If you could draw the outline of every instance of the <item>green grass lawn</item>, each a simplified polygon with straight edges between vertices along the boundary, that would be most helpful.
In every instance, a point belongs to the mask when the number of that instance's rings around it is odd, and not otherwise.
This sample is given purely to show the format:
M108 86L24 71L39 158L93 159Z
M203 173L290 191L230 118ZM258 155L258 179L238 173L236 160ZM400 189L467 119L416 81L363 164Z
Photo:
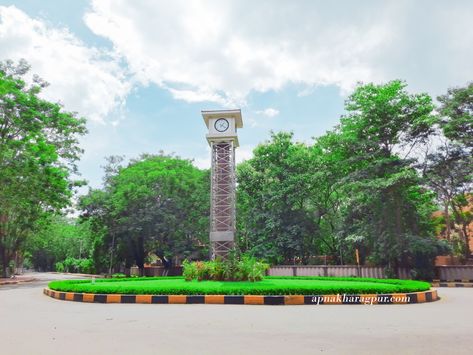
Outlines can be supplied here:
M243 295L247 294L256 295L311 295L334 294L371 294L398 293L424 291L430 289L430 284L426 282L409 280L354 278L295 277L266 277L264 280L257 282L186 281L181 277L161 277L157 278L100 279L93 281L89 280L77 280L55 281L49 283L49 289L68 292L111 294L115 293L126 294L142 294L165 295L179 294L192 295L204 295L208 294L219 295Z

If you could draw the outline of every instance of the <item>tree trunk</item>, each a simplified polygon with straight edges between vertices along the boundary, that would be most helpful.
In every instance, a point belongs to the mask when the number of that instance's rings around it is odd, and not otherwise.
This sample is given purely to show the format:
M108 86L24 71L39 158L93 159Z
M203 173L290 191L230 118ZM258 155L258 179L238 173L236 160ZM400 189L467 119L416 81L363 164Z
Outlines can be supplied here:
M464 252L465 250L465 258L468 259L469 259L471 255L471 251L469 245L468 222L467 224L464 220L463 222L462 225L462 232L464 239L465 247Z
M469 237L468 228L469 222L462 215L462 206L455 205L455 203L452 203L453 212L454 212L456 219L456 220L460 222L461 226L460 230L463 235L464 243L464 255L467 260L470 256L471 252L469 246Z
M142 237L138 237L136 242L132 243L134 244L134 253L136 265L138 266L139 270L140 276L144 276L144 261L145 257L144 246L144 240Z
M446 227L446 238L449 242L451 239L451 230L449 208L449 203L447 199L444 204L444 212Z
M9 265L8 255L7 252L5 244L4 245L6 234L6 228L5 228L8 218L6 214L0 214L0 256L2 264L2 277L5 278L8 276L7 273Z
M8 277L7 270L8 272L9 262L7 256L6 250L2 244L1 244L2 242L0 240L0 254L2 265L2 278L6 278Z

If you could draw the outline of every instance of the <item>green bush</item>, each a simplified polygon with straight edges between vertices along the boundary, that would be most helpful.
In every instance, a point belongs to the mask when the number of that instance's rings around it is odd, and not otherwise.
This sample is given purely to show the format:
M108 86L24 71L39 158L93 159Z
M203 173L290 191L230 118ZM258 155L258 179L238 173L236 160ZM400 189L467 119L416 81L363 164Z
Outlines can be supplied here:
M57 272L84 273L90 274L94 272L94 263L92 259L79 259L71 257L67 257L63 262L58 262L54 265Z
M263 279L266 273L269 268L269 264L257 260L256 258L248 256L243 256L238 265L241 273L241 279L244 280L255 281L259 281Z
M64 272L65 268L63 263L61 262L56 262L55 264L55 268L56 272Z
M182 264L183 272L183 276L186 281L190 281L197 278L197 266L195 262L189 262L188 260L184 260L184 261Z
M90 259L78 259L78 268L79 272L83 273L90 274L94 272L94 265L92 260Z
M183 266L183 276L187 282L196 279L199 281L207 280L220 281L249 281L253 282L262 280L265 275L266 271L269 267L269 264L259 261L253 257L244 255L239 257L234 253L230 253L226 259L220 259L220 258L210 261L200 261L194 262L184 261Z

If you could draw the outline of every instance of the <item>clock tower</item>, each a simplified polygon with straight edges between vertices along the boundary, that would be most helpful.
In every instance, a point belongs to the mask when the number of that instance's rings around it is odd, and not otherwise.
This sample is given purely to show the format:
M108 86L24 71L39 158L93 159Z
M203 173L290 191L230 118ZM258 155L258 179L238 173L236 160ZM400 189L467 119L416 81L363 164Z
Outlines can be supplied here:
M220 110L202 111L202 115L208 130L206 137L211 149L211 196L210 229L211 255L212 259L218 256L225 258L228 253L234 246L235 224L236 215L235 210L235 150L239 145L237 134L237 129L243 127L242 118L240 109L233 110Z

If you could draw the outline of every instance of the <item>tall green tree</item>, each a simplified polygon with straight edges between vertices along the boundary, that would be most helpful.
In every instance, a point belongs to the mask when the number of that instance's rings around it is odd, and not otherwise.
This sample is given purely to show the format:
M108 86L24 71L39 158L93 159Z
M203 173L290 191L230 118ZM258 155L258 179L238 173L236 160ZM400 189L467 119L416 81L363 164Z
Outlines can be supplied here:
M110 168L104 191L92 191L82 199L81 205L85 212L83 218L90 218L96 226L104 225L107 241L116 249L115 262L124 261L129 268L133 262L142 270L148 253L153 252L161 255L185 257L208 250L209 206L209 172L197 169L189 161L174 157L162 155L144 155L130 162L127 167Z
M460 237L461 241L462 256L466 259L472 256L469 244L471 233L469 226L473 221L472 198L473 172L473 82L463 87L449 88L446 94L438 97L440 104L439 110L440 126L444 135L448 140L436 151L428 155L424 167L424 174L430 187L437 193L437 197L443 205L447 240L451 235L451 229L455 230Z
M238 193L237 191L240 245L258 257L264 257L274 262L294 262L294 258L303 258L315 252L313 241L316 225L314 221L314 215L309 205L310 191L312 187L311 171L307 169L310 158L310 151L305 145L292 142L292 133L280 133L272 134L271 140L258 146L254 151L254 157L238 167Z
M317 139L311 147L291 141L293 135L286 133L273 134L272 140L255 148L254 157L238 167L238 197L240 234L243 238L243 244L254 254L267 257L274 262L292 262L295 258L307 263L312 255L327 254L339 263L354 262L356 247L361 251L362 261L385 266L394 271L400 266L411 266L427 270L432 267L433 258L439 247L434 239L430 216L435 209L433 194L422 187L421 177L412 164L416 161L410 156L417 146L421 146L432 133L437 119L433 113L434 105L428 94L409 94L405 83L397 80L381 85L370 84L358 86L346 102L346 114L337 128ZM421 248L428 243L432 248Z
M471 194L473 183L473 155L463 145L447 141L434 152L428 154L423 165L423 174L427 184L436 194L439 201L443 208L443 216L445 220L445 236L447 240L452 241L452 231L457 231L461 238L462 252L464 258L469 258L471 253L469 246L470 234L469 225L473 220Z
M450 88L445 95L439 96L438 99L441 104L439 110L441 117L441 126L446 137L452 140L462 144L469 148L473 148L473 81L464 87Z
M28 84L23 80L30 67L24 60L15 65L12 61L0 64L0 256L3 276L6 276L8 267L16 252L20 251L24 241L34 229L36 221L47 211L57 211L69 204L74 184L70 177L75 168L74 162L78 159L81 152L78 143L78 137L86 133L85 120L63 109L61 105L41 99L38 95L47 84L35 76L32 84Z
M358 86L348 99L346 105L347 115L342 118L341 123L335 132L339 137L339 144L346 149L345 155L351 169L345 180L347 190L351 196L345 219L345 237L360 237L372 262L386 266L394 271L400 266L413 266L411 247L420 238L426 238L431 235L430 214L435 208L432 194L422 188L419 174L413 167L414 159L408 157L415 147L424 142L432 133L437 120L433 113L434 106L430 97L426 94L411 94L407 92L405 83L397 80L381 85L370 84Z

